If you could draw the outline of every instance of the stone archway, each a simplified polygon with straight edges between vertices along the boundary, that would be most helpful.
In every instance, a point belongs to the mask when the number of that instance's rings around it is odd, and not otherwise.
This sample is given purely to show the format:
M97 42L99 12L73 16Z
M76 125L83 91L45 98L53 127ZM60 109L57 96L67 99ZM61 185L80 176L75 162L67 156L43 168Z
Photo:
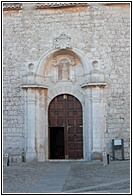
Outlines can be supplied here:
M23 90L25 118L24 125L24 135L25 133L24 145L25 157L26 161L44 161L49 160L49 148L48 111L48 107L51 101L56 97L61 94L70 94L78 99L82 105L83 117L83 156L82 156L84 160L91 160L91 155L96 152L100 153L106 148L105 137L106 124L105 103L105 88L106 84L104 80L103 74L100 72L97 61L95 61L90 65L84 54L76 49L62 49L58 50L56 49L49 52L43 56L39 62L38 66L35 73L31 69L34 66L29 66L30 69L26 76L25 81L22 86ZM60 130L58 133L62 132Z
M57 96L50 102L50 103L48 111L48 116L49 116L48 120L49 124L49 158L52 159L62 159L60 158L69 159L83 159L83 125L82 110L82 106L78 99L75 97L71 95L67 94L62 94Z

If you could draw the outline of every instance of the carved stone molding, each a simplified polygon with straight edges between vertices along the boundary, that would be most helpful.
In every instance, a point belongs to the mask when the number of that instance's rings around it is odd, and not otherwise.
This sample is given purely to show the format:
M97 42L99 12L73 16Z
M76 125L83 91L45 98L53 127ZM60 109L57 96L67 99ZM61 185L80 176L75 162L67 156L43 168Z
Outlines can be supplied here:
M32 89L30 88L35 89L40 89L38 88L43 89L48 89L48 86L40 85L32 85L28 84L30 85L21 85L20 87L23 89L30 89L28 88Z
M57 49L62 49L71 48L71 42L70 44L71 39L72 38L64 33L61 33L61 35L57 37L54 38L54 48Z
M22 3L4 3L3 5L3 9L4 11L13 10L21 10L22 8Z
M88 3L37 3L35 7L37 8L35 9L44 9L55 8L70 7L75 7L84 6L88 6Z
M92 82L84 84L83 85L82 83L81 88L88 88L99 87L103 88L107 86L107 83L105 82Z

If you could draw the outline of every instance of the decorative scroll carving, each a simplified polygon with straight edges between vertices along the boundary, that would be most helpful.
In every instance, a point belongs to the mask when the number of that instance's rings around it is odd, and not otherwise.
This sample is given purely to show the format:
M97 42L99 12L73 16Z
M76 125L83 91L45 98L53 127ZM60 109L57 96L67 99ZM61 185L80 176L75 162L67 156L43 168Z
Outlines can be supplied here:
M3 5L3 9L4 11L13 10L21 10L22 8L22 3L4 3Z
M53 67L57 67L57 61L55 57L53 60L53 65L52 63Z
M74 66L76 65L76 61L74 56L71 60L71 65Z
M71 38L67 35L64 33L63 32L60 36L55 38L54 41L54 48L64 49L69 48L71 48L71 43L70 45Z

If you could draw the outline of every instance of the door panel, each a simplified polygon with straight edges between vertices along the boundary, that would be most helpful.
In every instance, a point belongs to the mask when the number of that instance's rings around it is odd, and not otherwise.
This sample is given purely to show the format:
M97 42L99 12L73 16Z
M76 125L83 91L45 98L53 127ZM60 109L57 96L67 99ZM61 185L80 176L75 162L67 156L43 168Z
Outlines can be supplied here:
M82 136L82 127L77 127L76 132L78 133L76 134L81 134Z
M64 127L64 141L65 153L65 157L67 157L71 159L78 159L83 158L83 137L82 118L82 107L79 101L73 96L66 94L68 95L60 95L54 98L50 104L49 109L49 126L52 127Z
M72 126L68 128L68 134L73 134L74 130L74 126Z

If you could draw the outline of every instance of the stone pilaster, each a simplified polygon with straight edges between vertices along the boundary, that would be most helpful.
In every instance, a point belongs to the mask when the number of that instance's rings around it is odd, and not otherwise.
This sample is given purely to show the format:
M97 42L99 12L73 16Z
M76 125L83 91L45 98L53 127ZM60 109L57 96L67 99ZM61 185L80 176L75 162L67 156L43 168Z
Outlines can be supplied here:
M26 157L26 161L32 161L34 160L36 156L35 147L35 100L34 93L32 96L32 90L30 89L28 89L27 98L27 131L26 135L27 145Z
M91 96L92 102L92 128L93 132L92 136L93 134L92 140L93 138L93 147L92 152L100 152L101 150L100 132L101 131L100 128L100 119L101 121L100 116L101 116L100 112L101 114L100 107L100 96L99 87L95 87L97 88L92 88L92 98Z
M24 142L25 140L24 149L25 159L27 162L30 161L45 161L45 145L47 138L45 134L46 130L46 109L45 111L46 105L46 88L45 86L31 85L24 85L22 86L21 86L23 90L23 94L25 102L24 105L25 116L24 121L24 138L25 136Z
M91 100L91 89L89 88L86 89L85 101L84 114L83 114L84 116L83 121L84 119L83 125L84 123L84 144L85 142L84 149L85 147L84 151L85 155L84 153L85 160L90 160L92 151L92 122L91 124L92 120L92 116L91 113L92 109Z
M87 139L85 139L85 145L87 149L86 152L88 153L87 157L90 157L90 153L92 159L101 159L101 154L104 149L104 142L105 138L104 137L105 129L106 127L104 117L105 119L105 115L104 92L104 88L106 85L106 83L101 82L99 83L90 83L82 85L86 93L85 103L85 119L87 119L85 123L85 130L88 132L84 134L87 136ZM86 116L87 113L88 116Z

